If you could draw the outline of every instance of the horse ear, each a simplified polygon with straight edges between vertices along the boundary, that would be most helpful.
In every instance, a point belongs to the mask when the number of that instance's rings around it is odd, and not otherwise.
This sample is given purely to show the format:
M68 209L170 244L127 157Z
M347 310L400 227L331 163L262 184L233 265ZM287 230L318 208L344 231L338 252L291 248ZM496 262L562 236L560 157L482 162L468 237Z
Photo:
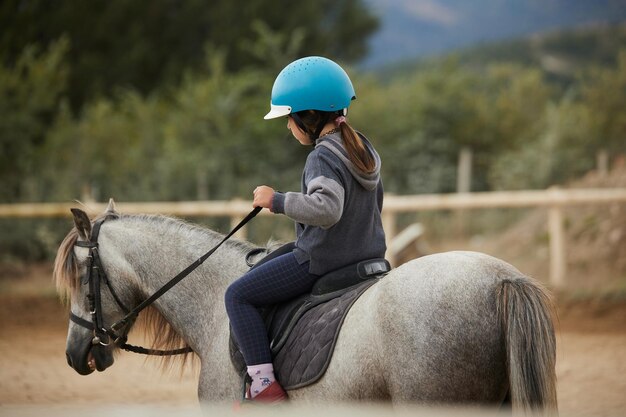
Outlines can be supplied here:
M78 208L72 208L71 211L74 217L74 223L80 237L85 240L89 240L89 237L91 233L91 223L86 213Z
M113 199L114 198L110 198L108 205L105 211L107 215L108 214L118 215L117 214L115 203Z

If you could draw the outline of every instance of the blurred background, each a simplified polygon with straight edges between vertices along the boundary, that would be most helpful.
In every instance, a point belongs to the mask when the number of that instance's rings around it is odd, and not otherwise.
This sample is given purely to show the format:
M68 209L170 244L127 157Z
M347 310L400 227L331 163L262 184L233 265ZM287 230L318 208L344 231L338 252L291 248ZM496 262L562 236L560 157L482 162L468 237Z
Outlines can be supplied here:
M322 55L341 63L351 76L358 96L350 109L350 123L372 140L382 157L385 191L392 196L549 189L626 189L626 0L319 0L315 1L219 0L83 1L5 0L0 3L0 204L84 201L86 205L115 198L122 213L126 202L250 199L253 188L263 183L282 190L299 190L301 170L308 150L293 141L283 121L265 121L273 79L286 64L305 55ZM588 331L599 329L612 335L593 356L617 357L621 366L608 361L602 369L626 369L626 202L565 207L563 217L566 245L567 285L555 290L564 328ZM548 282L550 249L545 208L416 211L397 215L397 231L420 225L401 260L449 249L481 250L507 260L527 274ZM3 353L9 352L8 338L20 337L18 329L42 323L36 309L14 322L15 310L38 303L52 319L48 324L62 333L67 318L59 310L50 279L51 264L60 242L72 225L69 211L66 216L50 218L0 217L0 279ZM559 379L572 386L570 409L601 415L626 413L626 399L604 398L591 410L577 392L585 382L594 385L597 379L581 377L565 364ZM248 239L263 245L269 238L291 240L293 227L285 218L264 217L249 226ZM226 233L230 219L196 217L189 219ZM0 405L29 401L18 391L6 391ZM577 345L590 352L598 339L590 336ZM626 390L623 375L610 382L617 392ZM62 345L54 362L64 362Z

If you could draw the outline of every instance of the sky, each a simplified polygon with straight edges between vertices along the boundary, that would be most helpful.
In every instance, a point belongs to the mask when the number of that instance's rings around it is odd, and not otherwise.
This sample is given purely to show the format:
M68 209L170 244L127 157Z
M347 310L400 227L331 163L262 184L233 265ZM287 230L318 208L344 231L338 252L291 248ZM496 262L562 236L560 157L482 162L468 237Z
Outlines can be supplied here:
M403 60L438 54L473 44L530 35L535 33L582 26L626 21L626 0L427 0L364 0L381 20L381 28L370 40L370 56L363 61L364 67L373 67Z

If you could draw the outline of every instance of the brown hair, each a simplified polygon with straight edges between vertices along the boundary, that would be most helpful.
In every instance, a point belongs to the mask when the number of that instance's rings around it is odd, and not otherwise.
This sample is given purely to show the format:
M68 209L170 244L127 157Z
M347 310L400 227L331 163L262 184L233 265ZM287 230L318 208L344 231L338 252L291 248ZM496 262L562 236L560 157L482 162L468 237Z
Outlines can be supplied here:
M358 134L346 121L341 123L339 127L345 148L348 154L349 159L361 172L369 174L373 172L376 168L376 161L367 148ZM302 130L314 141L318 138L323 127L327 124L343 114L342 111L336 112L328 112L313 110L305 110L291 115Z

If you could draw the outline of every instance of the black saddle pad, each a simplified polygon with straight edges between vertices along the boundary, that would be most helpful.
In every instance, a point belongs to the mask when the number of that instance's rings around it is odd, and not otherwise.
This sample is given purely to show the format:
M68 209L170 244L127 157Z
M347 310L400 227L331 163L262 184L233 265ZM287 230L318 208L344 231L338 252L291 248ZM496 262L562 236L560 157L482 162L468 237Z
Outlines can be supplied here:
M323 376L331 360L337 338L346 315L356 300L371 286L378 281L378 278L373 278L347 289L334 298L328 295L321 296L309 295L297 301L291 302L281 306L271 313L265 312L268 316L270 339L274 342L272 351L275 375L285 389L294 389L303 387L313 383ZM282 334L273 334L273 332L280 331L282 326L275 324L292 315L294 308L306 310L290 329ZM231 335L231 361L238 372L244 376L246 368L241 354Z

